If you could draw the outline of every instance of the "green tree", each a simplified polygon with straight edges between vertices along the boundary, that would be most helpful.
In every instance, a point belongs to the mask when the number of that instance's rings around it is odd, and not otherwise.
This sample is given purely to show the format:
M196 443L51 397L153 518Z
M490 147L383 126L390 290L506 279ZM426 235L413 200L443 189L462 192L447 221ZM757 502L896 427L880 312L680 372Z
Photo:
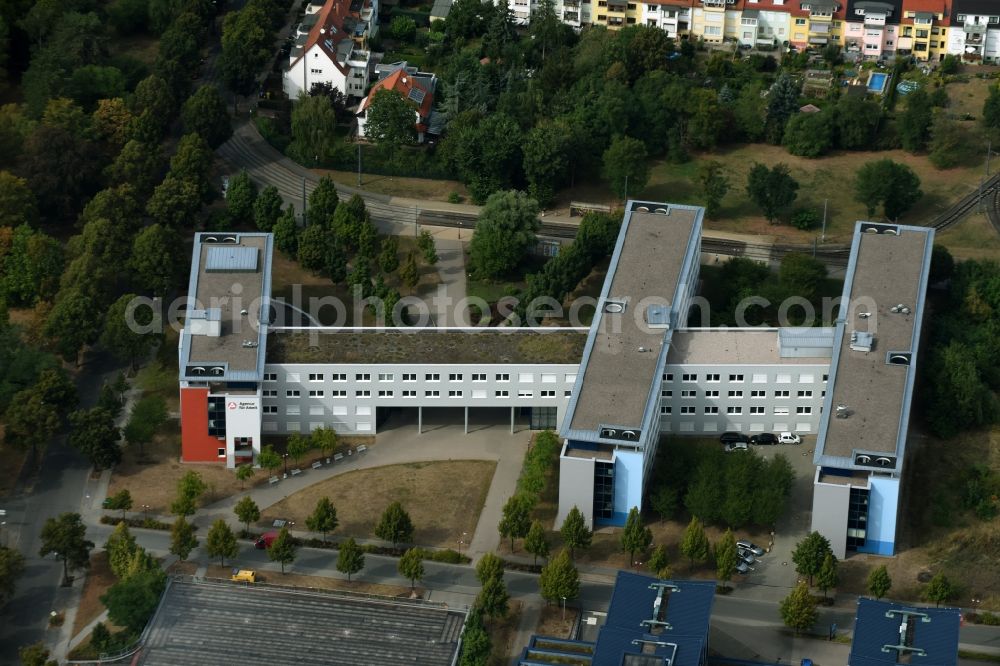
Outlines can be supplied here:
M148 326L152 321L155 313L146 305L136 306L132 305L138 298L137 294L129 293L123 295L111 305L107 311L100 339L101 344L120 360L128 362L131 369L135 370L139 360L147 354L158 341L158 336L147 332L137 332L136 326Z
M420 278L420 274L417 265L414 253L410 252L405 260L399 270L399 276L402 283L410 289L414 289L419 282Z
M819 574L827 553L832 553L829 540L818 532L813 531L797 544L792 554L792 559L796 567L796 571L801 575L808 576L810 587L815 575Z
M259 507L250 496L244 496L234 507L234 512L238 519L244 524L246 533L250 532L250 524L259 520L261 515Z
M948 169L959 165L966 152L966 139L964 130L957 122L952 120L944 113L940 111L935 114L930 130L931 139L928 147L929 151L928 158L937 169Z
M690 567L693 569L695 562L701 563L708 559L709 551L709 542L702 524L697 518L692 518L684 533L680 547L681 553L689 559Z
M128 260L128 267L131 271L134 284L146 293L161 297L167 296L179 283L181 271L180 252L178 251L182 244L177 232L160 224L152 224L139 232L133 241L131 254Z
M291 536L287 527L282 527L278 535L272 542L267 551L269 559L280 564L282 574L285 574L285 567L293 563L296 557L297 546L294 537ZM341 550L341 557L343 554L343 550ZM338 561L338 571L340 566Z
M784 624L795 631L796 635L813 627L818 618L818 613L816 609L816 601L809 592L809 588L804 582L800 582L780 603L780 613Z
M481 609L474 607L470 611L462 635L462 649L459 661L459 666L482 666L487 663L492 649L491 641L483 622Z
M560 532L563 542L569 549L571 557L575 557L575 550L578 548L585 549L590 547L592 539L592 532L587 526L583 515L579 508L574 505L567 515L561 527Z
M475 604L482 609L485 615L494 619L506 616L509 606L509 594L506 587L506 584L502 576L492 577L485 581L479 593L476 598Z
M213 523L206 537L206 552L209 557L220 556L220 566L224 566L224 561L226 557L233 559L238 555L239 547L235 536L231 529L221 517Z
M729 179L724 173L720 162L713 160L700 163L698 170L698 181L701 187L701 194L705 201L706 215L711 218L715 218L719 212L722 200L729 190Z
M917 152L923 150L926 146L933 117L933 110L931 98L922 87L906 96L906 108L897 116L897 127L903 148L911 152Z
M565 121L542 119L525 137L523 149L523 168L528 184L528 194L542 206L552 203L556 190L565 183L565 176L569 170L569 163L572 133Z
M326 228L318 224L311 224L300 233L298 238L297 259L303 268L317 273L326 266L329 254L335 251L332 241L332 233Z
M226 195L226 204L231 220L238 224L244 224L251 219L253 219L254 207L257 195L257 189L246 170L242 169L238 174L231 179Z
M990 131L1000 129L1000 86L994 85L989 88L988 96L984 102L982 114L982 124Z
M955 262L953 257L947 247L939 244L933 244L929 281L932 283L940 282L951 278L954 272Z
M484 115L479 110L471 110L460 114L450 122L448 133L439 145L437 150L443 163L467 186L475 202L482 203L493 193L510 187L518 174L518 169L522 162L521 156L522 138L520 127L516 120L505 112L497 112Z
M125 577L129 565L138 547L126 523L120 521L115 529L108 538L104 547L108 555L109 567L116 578L121 579Z
M207 485L202 479L200 473L193 471L189 471L178 480L177 491L177 496L170 508L171 512L179 516L188 516L194 514L199 500L207 489Z
M866 162L857 172L855 182L855 199L865 205L869 216L873 216L880 205L886 218L894 221L924 195L920 189L920 181L916 174L907 166L888 159Z
M170 174L155 189L146 206L146 211L157 223L172 229L177 229L190 224L197 219L197 214L201 211L202 202L198 184L191 180L180 178Z
M311 444L312 448L320 450L323 455L328 457L336 452L341 446L336 432L331 426L324 426L313 430L310 436Z
M536 244L536 233L539 227L537 203L522 192L516 191L506 191L492 194L480 213L470 246L470 260L473 273L486 278L496 279L512 271Z
M307 517L306 522L307 527L312 531L322 533L324 542L326 540L327 534L335 530L338 525L338 521L336 509L333 505L329 498L324 496L319 499L311 515Z
M799 109L800 84L787 73L783 71L778 77L767 94L766 127L765 133L769 141L774 144L779 144L783 137L785 126L789 118Z
M425 576L425 571L423 563L423 555L421 550L417 548L411 548L406 551L399 560L398 567L399 574L411 580L411 592L415 586L415 581L421 580Z
M626 199L629 191L636 195L644 189L648 180L649 170L646 161L646 150L644 144L640 141L627 136L619 136L614 139L609 147L604 151L602 159L602 177L608 182L616 196L622 199Z
M173 117L176 103L173 93L165 80L157 75L153 74L140 81L135 88L133 98L132 111L136 118L136 139L152 144L158 144Z
M5 413L5 427L4 442L21 450L30 450L35 453L48 442L60 426L60 418L55 405L49 404L39 392L27 389L15 394Z
M797 196L798 182L790 175L787 165L780 163L771 168L755 162L748 175L747 186L747 194L762 211L770 223L774 224L781 210L791 204Z
M137 197L141 199L148 197L159 180L164 161L162 152L158 144L145 143L136 139L131 139L126 143L110 166L106 169L105 174L109 179L111 184L130 184L135 189Z
M25 558L18 550L4 546L0 546L0 609L14 596L16 583L21 577L25 568Z
M307 213L309 225L319 225L324 228L334 228L338 231L342 230L334 226L334 219L340 206L340 202L335 183L329 176L323 176L309 196ZM343 212L354 218L350 207L343 207Z
M0 226L13 227L34 222L37 218L36 200L26 180L16 176L7 171L0 171Z
M649 498L650 506L654 512L660 516L661 521L666 521L674 516L678 507L678 493L676 488L666 484L661 484L653 493Z
M755 142L763 138L766 127L767 107L766 98L762 96L762 85L756 81L742 87L738 96L732 107L735 123L740 132L751 142Z
M166 575L162 570L146 571L115 583L101 598L108 610L108 618L115 624L126 628L135 634L140 633L155 611L166 584Z
M202 85L185 102L182 109L181 116L185 131L195 133L202 137L211 148L218 148L233 134L229 116L223 99L217 88L213 85Z
M259 230L267 232L272 230L281 214L282 200L281 196L276 186L272 185L267 185L258 195L253 206L253 217L256 225Z
M483 48L487 56L494 59L499 58L504 55L510 45L516 43L517 37L513 13L509 6L507 0L498 0L493 9L483 41Z
M51 301L57 292L61 276L64 271L64 249L57 240L40 231L34 230L26 224L22 224L13 230L12 236L7 236L5 256L0 261L2 268L0 275L0 293L9 306L34 306L40 301Z
M241 464L236 466L235 471L235 475L241 486L242 491L245 487L245 481L252 479L255 474L255 470L251 464Z
M382 89L376 92L366 110L365 136L391 151L401 146L413 143L416 139L416 130L415 125L417 118L413 104L394 90Z
M811 301L818 297L820 288L827 275L827 269L824 263L806 254L793 252L787 254L782 258L779 270L779 282L795 289L795 293Z
M647 561L647 565L651 573L655 576L662 579L669 578L670 574L669 560L666 547L661 544L655 548Z
M797 113L790 118L785 127L783 138L783 144L792 155L812 158L819 157L827 153L833 145L834 125L833 115L825 111L811 113Z
M936 607L947 602L956 596L957 590L943 572L938 572L924 588L921 594L922 599L929 602L934 602Z
M364 568L365 558L362 548L357 544L353 538L349 538L348 540L340 544L336 567L338 571L347 575L349 583L352 575L358 573Z
M549 602L559 602L563 599L569 600L577 598L579 594L579 576L568 551L564 548L542 569L539 579L539 587L542 598Z
M284 211L273 227L274 241L275 246L283 253L290 256L295 257L297 253L298 241L298 228L293 206L289 205Z
M538 557L548 558L549 554L549 544L543 527L540 521L533 520L525 538L524 546L525 550L534 556L533 564L537 565L537 561Z
M71 429L69 440L70 445L88 458L97 470L106 469L120 462L122 454L118 441L120 437L120 431L114 424L114 416L105 409L98 407L86 410L79 410L71 414L69 418Z
M720 456L703 461L696 469L694 476L690 483L684 499L685 506L691 514L704 522L713 522L721 515L721 509L725 496L724 480L719 470L723 468L723 462Z
M325 96L312 97L302 94L293 107L291 117L291 132L292 140L287 152L306 164L324 163L336 155L338 139L336 135L337 119L335 111L329 98Z
M436 246L433 235L428 230L422 230L418 238L418 247L425 262L432 266L436 264L438 260L438 256L436 252Z
M835 116L837 143L840 148L848 150L865 150L872 146L883 113L878 103L856 95L844 95L838 102L835 109Z
M817 586L824 594L825 598L829 589L836 588L839 582L838 567L837 558L829 551L825 556L821 567L817 575Z
M291 457L295 464L298 465L302 457L307 454L311 447L310 437L302 435L298 433L295 433L289 437L286 449L287 454Z
M503 560L498 556L493 553L486 553L479 561L476 565L476 575L480 585L484 585L490 579L503 576L504 568Z
M41 544L39 551L39 557L45 557L50 554L55 554L63 563L63 586L70 585L69 571L72 569L89 568L90 560L90 552L94 547L94 543L86 539L86 528L79 514L68 512L54 518L48 518L43 526L40 536Z
M510 538L512 554L515 548L515 539L526 537L531 526L531 516L532 502L525 494L514 494L504 505L502 511L502 517L499 523L498 528L501 538Z
M786 456L778 454L766 462L761 472L762 481L758 490L753 497L753 522L760 525L774 525L784 510L787 499L790 493L795 476L794 472Z
M650 528L643 526L638 507L632 507L627 518L621 537L621 544L623 552L629 552L629 566L634 565L634 556L636 552L645 552L652 544L653 536Z
M394 500L383 512L375 529L375 534L378 538L391 542L394 548L399 543L412 543L414 531L413 525L409 515L403 508L400 502Z
M170 177L187 181L195 185L202 200L206 202L211 200L217 193L217 189L212 183L211 176L214 158L214 153L202 137L193 133L189 133L182 136L178 142L177 149L170 161Z
M387 275L397 270L399 266L398 252L399 248L398 240L398 236L387 236L382 240L381 249L379 255L379 266L383 274Z
M126 488L113 495L108 497L105 503L105 508L112 510L118 510L122 511L122 520L124 521L126 517L126 512L133 507L133 499L129 490Z
M725 588L735 572L738 561L738 555L735 537L730 529L727 529L715 546L716 574L719 581L720 580Z
M181 561L185 561L192 551L199 545L195 533L195 527L185 519L184 515L179 515L174 522L171 529L171 540L170 553L176 555Z
M417 29L415 21L411 18L404 16L395 16L392 20L389 26L389 33L393 39L404 42L410 42L415 36Z
M241 10L227 13L223 21L221 38L222 50L219 59L220 70L225 83L236 95L247 95L256 87L257 78L272 55L273 34L270 19L259 5L249 4Z
M880 565L869 572L866 583L866 591L877 599L881 599L888 593L892 586L892 580L887 570L886 565Z
M110 99L101 99L97 101L97 106L91 116L91 130L95 137L105 142L119 151L131 138L135 122L135 118L121 97Z
M143 446L152 441L156 433L166 421L168 416L165 400L159 395L152 394L143 396L134 406L123 432L124 439L130 445L138 445L140 457L144 455Z

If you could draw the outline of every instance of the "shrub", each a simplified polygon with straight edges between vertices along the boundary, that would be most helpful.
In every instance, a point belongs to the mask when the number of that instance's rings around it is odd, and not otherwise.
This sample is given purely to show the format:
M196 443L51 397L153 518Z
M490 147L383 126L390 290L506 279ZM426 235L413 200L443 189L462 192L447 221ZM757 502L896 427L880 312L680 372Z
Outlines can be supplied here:
M800 209L791 217L791 225L800 230L808 230L818 227L821 221L821 217L817 211L810 209Z
M457 204L462 203L463 197L457 192L452 192L447 196L447 201L450 203Z

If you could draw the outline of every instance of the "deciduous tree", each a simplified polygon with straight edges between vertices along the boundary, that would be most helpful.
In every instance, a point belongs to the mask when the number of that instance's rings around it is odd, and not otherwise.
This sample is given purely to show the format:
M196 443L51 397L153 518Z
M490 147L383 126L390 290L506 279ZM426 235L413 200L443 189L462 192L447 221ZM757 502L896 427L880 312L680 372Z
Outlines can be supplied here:
M516 191L496 192L489 197L479 216L470 246L470 260L473 273L485 278L496 279L513 270L534 246L536 242L536 233L539 227L537 203L522 192Z
M409 514L404 510L400 502L394 501L385 509L375 529L375 534L378 538L391 542L394 548L399 543L412 543L414 530Z
M691 521L685 530L680 547L681 553L689 559L690 567L693 569L695 562L701 563L708 559L709 551L709 543L702 523L695 517Z
M126 628L136 634L142 631L148 621L155 611L166 584L166 574L161 570L146 571L115 583L100 599L108 609L108 618L115 624Z
M142 229L134 239L128 263L135 285L144 291L155 296L164 297L178 285L181 270L179 249L182 244L177 232L160 224L153 224Z
M234 507L234 512L237 517L245 526L245 532L249 533L250 529L250 524L259 520L261 515L259 507L250 496L244 496Z
M473 607L470 611L462 635L462 651L459 660L459 666L481 666L487 663L492 649L491 639L483 623L481 608Z
M159 340L159 336L144 330L153 320L155 314L149 306L137 305L138 295L131 293L123 295L111 305L107 311L100 339L101 344L120 360L128 362L131 369L135 369L138 361L146 355Z
M339 524L336 510L329 498L324 496L319 499L311 515L307 517L306 522L307 527L312 531L322 533L324 542L326 540L327 534L335 530Z
M574 557L576 548L586 549L590 547L592 539L592 532L587 526L583 515L579 508L574 505L569 512L562 525L560 531L561 536L566 547L569 548L570 556Z
M920 181L916 174L907 166L889 159L866 162L858 171L855 180L855 199L866 206L868 215L873 215L880 205L886 218L894 220L911 207L923 194L920 188Z
M569 600L577 598L579 594L579 576L568 551L564 548L542 569L539 579L540 595L549 602L559 602L563 599Z
M246 170L242 169L238 174L231 179L226 195L226 203L230 218L234 223L242 225L252 219L257 195L257 189Z
M729 528L725 532L715 546L716 574L718 579L725 587L731 579L735 572L738 559L737 547L735 537Z
M338 571L347 575L350 582L351 576L359 572L364 568L365 558L364 553L361 548L352 537L340 544L336 567Z
M538 557L548 558L549 552L549 544L543 527L540 521L533 520L525 538L524 546L525 550L534 556L534 560L533 564L537 565L537 561Z
M769 222L774 224L780 211L792 203L797 196L798 182L790 175L787 165L780 163L771 168L755 162L748 175L746 191L753 202L761 208Z
M217 88L213 85L202 85L185 102L182 109L181 116L186 132L193 132L201 136L212 149L216 148L224 143L233 134L229 116L223 99Z
M126 517L126 512L133 507L133 499L129 490L126 488L115 494L108 497L104 507L111 510L118 510L122 511L122 520L124 521Z
M220 566L224 566L224 562L227 557L231 559L235 558L238 554L239 548L236 538L234 534L226 522L222 518L215 520L208 533L206 539L206 552L209 557L220 556Z
M938 572L924 588L921 595L924 600L930 602L934 602L937 607L955 597L957 590L943 572Z
M36 199L26 180L16 176L7 171L0 171L0 226L16 227L22 224L32 223L37 219Z
M818 617L818 613L816 609L816 600L810 595L808 586L805 582L801 582L780 603L780 613L784 624L795 631L796 635L813 627Z
M919 88L906 96L906 107L902 113L898 114L897 126L903 148L911 152L917 152L925 149L929 136L929 131L933 118L933 109L930 97L923 88Z
M629 566L634 565L634 556L636 552L645 552L651 546L653 538L650 528L643 526L638 507L632 507L627 518L625 526L622 533L621 540L622 551L629 553Z
M177 489L177 497L171 505L171 512L179 516L184 516L193 515L197 507L198 501L207 489L207 485L203 480L198 472L193 471L189 471L178 480Z
M406 551L399 560L398 567L399 574L411 580L411 591L415 586L415 582L422 579L425 574L423 563L423 555L421 550L417 548L411 548Z
M827 553L832 553L829 540L818 532L813 531L797 544L792 554L792 559L796 567L796 571L801 575L808 576L810 587L815 575L819 574Z
M171 531L171 541L170 552L178 557L181 561L185 561L192 551L198 546L198 542L194 532L194 526L187 521L183 515L179 515L174 522Z
M287 151L301 161L308 164L325 162L336 154L338 139L336 135L337 117L329 98L322 96L311 97L302 94L293 107L291 117L291 131L292 141Z
M97 470L106 469L121 461L122 454L118 441L120 437L120 431L114 424L114 416L101 406L90 409L80 410L70 414L71 431L69 437L69 444L87 457Z
M156 433L167 419L168 415L165 402L160 395L151 394L143 396L134 406L123 432L126 442L131 445L138 445L140 458L144 455L143 446L152 441Z
M294 209L290 204L284 211L275 224L273 228L274 242L277 248L283 253L292 257L296 257L298 245L298 229Z
M665 546L661 544L654 549L647 561L647 565L650 571L655 576L662 579L669 578L671 573L670 571L668 554Z
M278 190L274 185L267 185L258 195L253 206L253 215L255 223L258 229L266 232L271 231L281 214L282 199Z
M68 512L54 518L47 519L40 534L41 546L39 550L39 557L45 557L50 554L55 554L63 563L63 584L68 585L70 581L68 572L72 569L89 568L90 560L90 551L94 548L94 543L86 539L86 527L83 523L80 514Z
M638 194L644 189L648 179L649 171L646 159L646 150L644 144L640 141L627 136L619 136L614 139L609 147L604 151L602 159L602 177L608 182L616 196L622 199L626 199L629 193Z
M416 113L413 105L399 93L394 90L382 89L375 94L367 108L367 119L365 125L365 136L391 151L401 146L413 143L416 139Z
M701 187L701 192L705 202L706 214L709 218L714 218L718 215L722 201L729 189L729 180L723 171L721 162L710 160L700 164L698 171L698 181Z
M817 586L824 594L824 599L827 595L828 590L836 588L839 582L838 567L838 563L836 557L829 551L825 556L821 567L817 575Z
M892 580L885 565L881 565L871 570L867 578L866 587L868 593L878 599L884 597L892 587Z
M511 552L514 552L515 539L526 537L531 526L531 519L530 515L532 503L528 497L522 494L515 494L508 499L502 510L502 517L499 523L498 528L501 538L510 538Z
M15 549L5 546L0 546L0 609L13 597L17 583L20 579L25 569L25 560L23 555Z

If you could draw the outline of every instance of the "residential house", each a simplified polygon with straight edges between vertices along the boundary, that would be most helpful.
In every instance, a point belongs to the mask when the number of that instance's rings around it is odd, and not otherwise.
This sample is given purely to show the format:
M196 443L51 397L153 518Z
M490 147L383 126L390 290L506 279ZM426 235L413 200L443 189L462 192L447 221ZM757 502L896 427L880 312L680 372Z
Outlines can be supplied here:
M369 39L377 35L378 0L327 0L322 4L315 0L310 0L302 21L295 31L295 43L289 55L289 65L283 76L283 89L290 99L295 99L303 92L308 93L314 83L328 83L350 97L362 97L370 79L373 66L370 52L366 48Z
M802 0L799 4L801 10L808 13L808 19L807 42L809 47L822 48L830 44L840 44L843 28L843 20L846 15L846 0Z
M791 34L791 21L792 17L789 11L790 4L784 0L742 0L742 10L740 18L739 40L742 44L758 46L776 45L780 46L788 42Z
M896 56L897 42L900 36L900 23L903 0L848 0L847 16L845 22L845 50L848 55L867 60L887 60Z
M555 7L556 13L564 23L576 29L592 24L592 3L597 0L557 0Z
M434 96L437 82L436 76L432 73L418 72L416 67L409 67L405 61L385 67L380 65L380 79L373 87L361 104L357 114L359 137L366 137L366 126L368 109L376 94L384 90L393 90L414 105L416 135L419 142L423 142L430 128Z
M676 40L687 38L691 25L693 4L698 0L647 0L641 7L641 24L662 29L672 38Z
M995 0L952 0L947 53L960 56L967 62L1000 63L1000 3Z
M707 43L722 43L726 37L735 38L737 33L737 28L739 13L735 8L737 0L697 0L694 7L692 17L692 33L700 37Z

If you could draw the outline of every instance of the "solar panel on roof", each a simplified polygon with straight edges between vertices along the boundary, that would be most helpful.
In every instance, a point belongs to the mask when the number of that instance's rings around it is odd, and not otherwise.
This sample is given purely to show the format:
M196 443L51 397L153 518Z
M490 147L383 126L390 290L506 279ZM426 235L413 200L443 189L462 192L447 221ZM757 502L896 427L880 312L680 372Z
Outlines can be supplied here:
M409 92L408 98L413 101L419 105L424 101L426 94L424 90L414 87Z

